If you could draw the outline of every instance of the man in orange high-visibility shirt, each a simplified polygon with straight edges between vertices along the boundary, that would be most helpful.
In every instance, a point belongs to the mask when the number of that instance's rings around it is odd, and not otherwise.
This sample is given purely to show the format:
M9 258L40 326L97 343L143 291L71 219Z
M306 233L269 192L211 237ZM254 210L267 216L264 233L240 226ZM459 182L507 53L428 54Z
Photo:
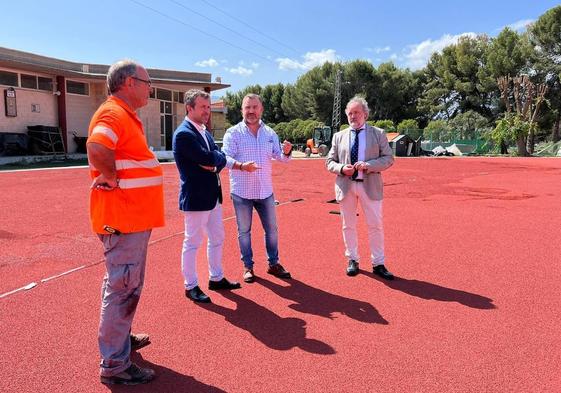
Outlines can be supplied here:
M100 377L102 383L135 385L148 382L154 378L154 370L136 366L130 359L130 352L149 344L149 337L144 334L131 334L132 322L143 286L148 244L152 228L164 226L163 193L163 173L158 161L147 145L142 124L135 111L147 104L152 83L147 72L141 65L125 59L112 65L107 74L107 85L110 96L98 109L91 120L87 145L88 157L92 181L90 197L90 217L93 229L103 243L105 257L106 271L102 287L102 300L98 339L101 356Z

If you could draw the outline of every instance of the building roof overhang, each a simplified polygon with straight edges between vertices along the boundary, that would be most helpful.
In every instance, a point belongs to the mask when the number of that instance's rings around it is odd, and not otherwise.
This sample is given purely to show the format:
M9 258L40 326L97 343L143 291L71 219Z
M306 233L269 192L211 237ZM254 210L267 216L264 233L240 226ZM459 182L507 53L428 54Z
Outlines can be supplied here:
M11 68L26 71L68 77L66 78L77 78L95 81L104 81L109 67L108 65L77 63L34 54L15 50L7 48L0 47L0 67ZM146 68L153 82L160 84L176 84L202 87L207 87L212 91L230 87L230 85L211 81L211 74L205 73L176 71L150 68Z

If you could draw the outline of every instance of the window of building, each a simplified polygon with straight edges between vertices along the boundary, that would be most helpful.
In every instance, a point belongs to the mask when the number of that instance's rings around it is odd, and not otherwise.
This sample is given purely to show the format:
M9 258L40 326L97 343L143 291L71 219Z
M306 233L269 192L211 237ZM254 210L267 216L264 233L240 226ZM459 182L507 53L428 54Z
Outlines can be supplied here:
M38 79L38 89L41 90L48 91L52 91L53 89L53 82L52 78L48 78L39 76Z
M160 101L160 113L163 114L172 114L172 106L171 102L168 102Z
M89 95L89 84L87 83L69 80L67 80L66 83L67 92L73 94L85 95Z
M171 90L161 89L158 88L156 92L156 98L161 100L168 101L172 101L172 92Z
M37 76L34 75L22 74L20 76L21 83L21 87L24 88L37 89Z
M173 101L176 102L180 103L184 103L184 95L182 92L174 91L173 94Z
M4 71L0 70L0 85L15 86L15 87L19 86L18 81L18 75L19 74L6 71Z

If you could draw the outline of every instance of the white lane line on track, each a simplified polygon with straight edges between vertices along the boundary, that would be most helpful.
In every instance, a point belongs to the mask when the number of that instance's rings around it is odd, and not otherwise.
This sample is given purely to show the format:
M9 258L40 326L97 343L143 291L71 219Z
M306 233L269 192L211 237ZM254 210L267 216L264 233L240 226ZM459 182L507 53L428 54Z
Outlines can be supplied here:
M42 284L52 280L62 277L77 271L87 268L92 267L104 262L104 259L99 260L90 264L83 265L55 275L39 280ZM29 290L39 285L35 281L25 286L2 294L0 294L0 299L11 295L24 290ZM149 246L174 237L184 234L184 230L149 242ZM276 204L276 206L282 206L291 203L299 202L305 200L302 198L297 198L284 202ZM223 219L224 222L230 220L235 219L235 216L231 216Z
M88 265L83 265L78 267L77 267L64 272L47 278L41 279L41 283L47 282L53 279L72 273L72 272L80 270L86 267Z
M4 297L6 297L12 294L14 294L20 291L27 290L34 288L38 284L35 282L33 282L31 283L19 288L8 292L0 295L0 299Z

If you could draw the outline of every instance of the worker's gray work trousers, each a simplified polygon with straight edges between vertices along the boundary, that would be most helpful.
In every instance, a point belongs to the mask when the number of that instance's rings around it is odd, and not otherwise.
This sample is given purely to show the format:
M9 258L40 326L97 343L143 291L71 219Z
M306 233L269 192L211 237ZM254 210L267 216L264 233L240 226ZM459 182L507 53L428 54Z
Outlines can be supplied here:
M105 257L106 271L102 286L102 298L98 339L101 357L100 370L101 376L113 376L125 370L131 365L130 356L130 334L132 322L143 286L148 242L151 234L151 230L125 234L98 235L103 244Z

